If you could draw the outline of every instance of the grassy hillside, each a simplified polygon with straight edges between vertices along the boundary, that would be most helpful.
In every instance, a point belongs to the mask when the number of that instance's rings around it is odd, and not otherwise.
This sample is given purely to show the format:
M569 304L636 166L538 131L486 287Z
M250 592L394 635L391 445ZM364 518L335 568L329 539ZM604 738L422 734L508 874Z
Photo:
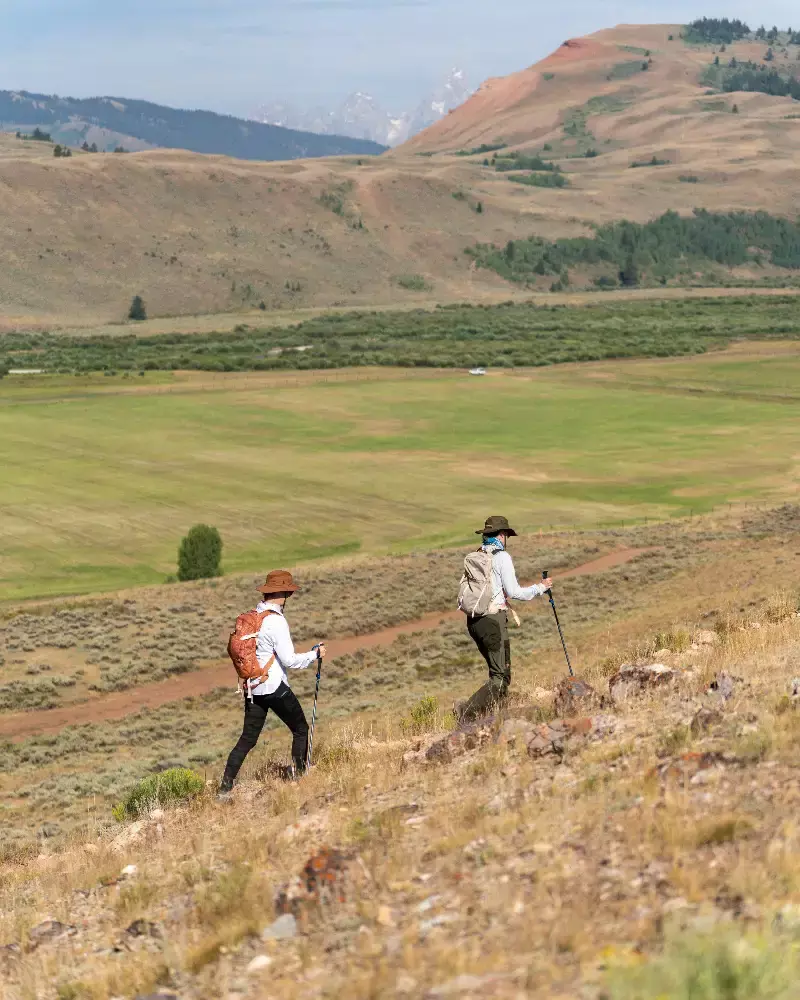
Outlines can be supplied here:
M297 997L354 996L548 998L790 1000L796 983L798 870L796 856L798 708L791 681L799 643L797 596L774 591L798 569L787 511L704 519L691 526L659 526L593 542L659 545L659 556L596 582L594 612L577 620L591 592L558 591L579 671L605 696L620 662L661 663L673 671L671 681L590 711L592 730L543 753L527 749L537 726L556 727L554 693L565 669L546 605L528 608L517 644L514 696L504 716L465 740L452 735L451 699L475 687L483 673L461 625L458 638L398 647L384 657L329 670L324 677L315 771L298 784L284 785L273 775L286 750L285 733L271 730L249 760L233 802L223 808L212 799L220 757L236 734L240 708L231 692L130 717L114 727L91 726L2 748L5 820L0 861L0 986L11 1000L34 994L48 1000L143 996L157 988L189 1000L218 996ZM136 822L113 823L109 812L143 771L189 762L211 783L192 803L145 812ZM285 919L286 939L266 930L282 910L281 893L312 857L310 893L294 892L296 923ZM346 599L349 575L331 571L328 583ZM60 609L57 620L80 628L79 610ZM438 678L427 672L434 650L443 668ZM324 844L341 853L325 860Z
M707 82L717 59L761 63L767 43L749 37L731 42L724 52L683 40L679 26L625 26L570 42L540 64L504 80L489 81L473 99L404 147L382 156L266 164L155 150L122 156L80 155L55 162L50 146L1 138L0 156L7 181L0 204L7 232L0 253L0 321L3 329L89 326L124 320L133 294L142 294L153 317L259 310L278 311L495 299L514 287L502 276L476 264L464 251L480 244L502 252L509 242L591 237L595 227L627 220L640 226L671 211L688 217L697 209L718 213L762 211L793 222L800 179L795 100L763 93L724 93L725 80ZM739 264L698 262L666 279L677 284L779 284L792 276L765 253ZM781 40L769 64L784 80L797 47ZM591 289L598 272L590 266L571 267L569 290ZM562 277L548 272L534 277L532 287L545 295ZM644 267L640 275L645 284L659 281ZM558 170L532 170L540 161L557 166ZM108 114L128 114L105 104Z
M458 373L355 372L329 375L224 374L129 377L7 378L0 383L0 460L5 471L0 491L3 508L0 596L6 599L44 594L90 592L156 582L174 571L178 541L194 522L215 523L224 537L226 570L260 570L265 562L292 562L339 552L401 550L466 540L489 506L507 507L527 530L688 513L736 500L785 496L793 489L796 442L798 353L795 344L749 345L690 361L634 361L496 374L481 380Z
M257 160L289 160L307 157L342 155L376 155L384 149L376 143L344 137L316 135L200 110L179 110L145 101L106 97L79 99L22 92L0 91L0 122L5 129L14 130L37 126L49 133L58 141L74 145L95 142L96 131L112 133L113 138L109 150L131 138L152 147L164 147Z

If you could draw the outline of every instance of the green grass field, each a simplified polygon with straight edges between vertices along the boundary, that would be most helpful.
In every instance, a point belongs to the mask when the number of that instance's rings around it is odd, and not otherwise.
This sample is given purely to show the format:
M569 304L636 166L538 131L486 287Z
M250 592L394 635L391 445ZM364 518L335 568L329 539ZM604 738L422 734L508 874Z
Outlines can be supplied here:
M256 570L339 553L403 551L465 541L489 511L504 511L526 530L678 515L745 498L777 499L797 488L800 345L757 344L693 359L606 362L476 378L448 373L379 372L353 381L306 374L292 384L267 374L170 376L156 372L143 379L11 377L0 383L0 551L0 600L95 592L157 582L174 572L179 539L192 524L205 521L221 529L226 571Z

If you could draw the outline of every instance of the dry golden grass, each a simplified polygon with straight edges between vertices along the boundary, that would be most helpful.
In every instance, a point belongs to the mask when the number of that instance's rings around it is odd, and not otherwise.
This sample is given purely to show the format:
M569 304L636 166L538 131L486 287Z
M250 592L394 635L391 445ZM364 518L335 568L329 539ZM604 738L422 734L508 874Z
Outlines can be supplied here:
M686 647L683 635L709 606L702 574L693 593L681 577L663 582L657 607L640 608L582 643L581 670L603 690L610 648L652 650L653 622L682 678L676 685L618 705L613 732L594 742L572 741L560 763L530 758L501 740L436 766L402 762L405 753L453 726L445 702L353 717L326 731L314 771L298 784L280 784L266 770L244 782L226 807L206 797L140 824L82 837L62 851L0 868L0 945L17 942L23 952L0 959L0 987L8 1000L129 997L161 983L186 1000L239 996L247 998L429 996L448 982L453 995L549 997L599 996L613 968L609 997L654 998L658 992L625 992L627 979L683 927L698 946L718 947L718 934L731 935L738 952L755 947L753 932L774 926L775 938L758 943L759 955L790 947L800 890L797 765L800 740L800 708L786 695L800 649L797 597L767 593L734 624ZM260 930L274 918L273 896L324 843L359 854L343 901L310 910L296 939L260 942ZM541 689L564 671L556 649L526 660L517 671L517 706L541 704ZM658 777L657 768L687 752L724 754L730 763L704 771L703 780ZM720 591L724 558L744 562L732 551L716 564L715 622L742 604L735 575ZM49 916L75 928L74 935L27 950L33 929ZM723 670L737 678L732 698L719 706L705 693L709 680ZM688 726L697 708L708 702L720 715L706 731ZM134 937L125 930L139 918L156 924L161 937ZM247 974L247 965L259 953L272 959L265 972ZM469 988L452 983L459 976L491 977ZM137 873L121 880L118 873L130 863Z

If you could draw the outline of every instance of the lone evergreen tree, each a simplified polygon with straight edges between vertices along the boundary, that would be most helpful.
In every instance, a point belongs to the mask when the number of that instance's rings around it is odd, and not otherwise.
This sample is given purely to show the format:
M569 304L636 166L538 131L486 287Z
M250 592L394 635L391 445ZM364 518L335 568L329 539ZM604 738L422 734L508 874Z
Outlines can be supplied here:
M638 286L640 280L639 269L632 255L619 273L620 282L623 286L630 287Z
M222 575L220 564L223 544L219 533L216 528L203 524L193 526L180 543L178 558L178 580L183 581L212 578Z
M128 316L129 319L135 321L143 321L147 319L145 304L141 296L135 295L130 306Z

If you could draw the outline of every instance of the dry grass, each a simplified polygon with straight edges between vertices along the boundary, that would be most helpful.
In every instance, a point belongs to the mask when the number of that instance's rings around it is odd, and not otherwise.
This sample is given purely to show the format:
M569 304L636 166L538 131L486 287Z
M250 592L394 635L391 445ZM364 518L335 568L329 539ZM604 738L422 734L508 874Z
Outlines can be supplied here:
M613 732L595 743L572 742L560 763L533 760L511 745L489 744L441 766L403 765L403 753L451 726L445 698L417 703L405 688L394 692L405 711L386 711L391 699L382 691L374 708L323 726L316 767L300 784L283 784L254 762L229 807L218 806L211 794L139 827L96 825L54 852L43 840L38 859L5 861L0 871L0 944L28 942L32 930L48 915L76 928L74 936L0 959L0 988L9 1000L126 997L166 984L186 1000L215 997L331 997L422 996L460 975L488 976L482 988L494 997L569 997L574 995L654 998L662 946L673 970L693 969L682 933L705 955L731 946L733 954L790 955L800 880L796 774L800 711L786 694L800 652L800 620L786 598L764 589L744 605L735 587L749 568L739 532L703 524L708 580L697 564L678 559L679 573L660 565L649 583L633 577L630 600L617 608L617 617L588 621L577 631L581 669L604 690L604 661L615 648L651 650L667 636L670 662L681 669L681 682L618 707ZM274 894L323 843L358 852L362 862L345 900L310 915L299 937L282 943L259 942L259 931L274 918ZM563 673L556 647L526 652L516 670L516 705L541 705L540 690ZM696 733L689 725L711 678L723 671L739 679L716 724ZM685 644L709 608L721 616L720 600L736 600L747 627L722 629L715 642ZM688 752L719 754L726 761L694 781L691 773L661 779L656 769ZM135 938L125 930L137 919L154 922L163 936ZM266 973L248 976L246 966L260 952L273 959ZM762 534L753 558L769 564L771 541ZM476 681L445 678L442 691ZM117 880L126 864L138 865L135 875ZM201 725L197 706L181 717Z
M171 982L187 999L230 995L284 997L337 995L344 987L354 999L401 994L416 996L459 975L497 975L496 996L564 997L603 984L607 965L614 967L613 988L621 990L624 945L631 941L643 955L660 951L664 926L694 928L695 939L720 921L736 941L769 924L800 892L794 800L786 783L796 762L797 710L776 717L768 708L800 643L797 618L740 633L734 647L708 649L701 673L718 662L747 681L735 705L726 709L724 733L700 739L695 747L733 749L753 713L777 738L766 753L701 785L663 785L648 776L659 730L687 711L686 698L698 700L701 684L619 711L619 732L594 749L576 747L560 766L532 761L500 745L480 750L441 768L400 768L403 751L412 743L395 718L343 729L316 770L298 786L269 781L243 785L231 807L219 808L211 798L152 823L128 847L113 849L107 836L31 865L6 866L1 899L0 940L20 940L49 914L79 928L69 945L46 944L5 967L4 989L10 1000L30 996L108 997ZM257 934L273 917L273 893L322 842L358 851L368 874L358 893L311 919L300 938L274 946L257 944ZM165 936L143 945L126 938L125 929L135 918L155 921ZM132 862L140 868L133 880L102 888L97 877ZM274 960L263 980L244 975L245 965L260 952ZM124 950L105 957L103 948L127 940Z

